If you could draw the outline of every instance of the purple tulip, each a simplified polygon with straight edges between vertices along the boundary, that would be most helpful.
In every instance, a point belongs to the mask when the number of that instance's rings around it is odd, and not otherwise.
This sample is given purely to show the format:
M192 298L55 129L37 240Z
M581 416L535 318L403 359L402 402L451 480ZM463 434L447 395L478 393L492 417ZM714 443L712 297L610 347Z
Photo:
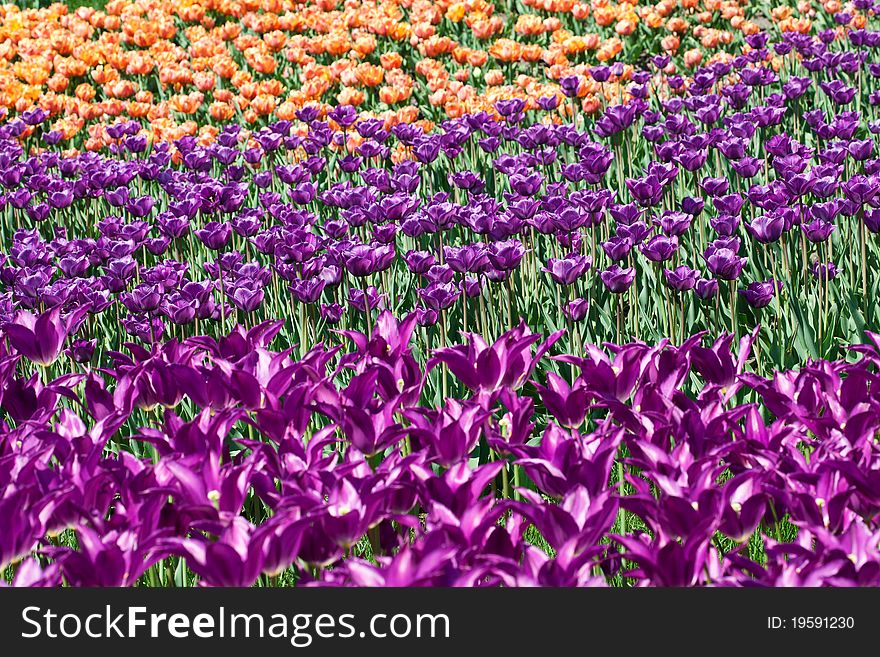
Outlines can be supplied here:
M703 279L701 278L696 281L694 288L694 292L699 299L708 300L718 296L719 290L719 284L717 280L713 279Z
M321 304L319 310L321 318L329 325L334 325L338 324L344 314L344 310L341 305L333 303L334 304Z
M752 222L746 224L747 231L759 242L763 244L773 243L779 239L785 230L785 221L782 216L775 214L766 214L755 217Z
M349 248L345 255L345 266L350 273L358 277L364 277L384 270L391 266L395 255L394 247L390 244L358 244Z
M666 284L674 291L681 292L695 288L699 275L699 272L686 266L680 266L673 270L667 269L663 271Z
M606 254L611 260L616 262L624 260L629 254L632 248L632 244L628 238L614 236L605 242L600 244Z
M719 236L728 237L735 235L740 225L741 221L739 215L731 215L723 214L710 219L710 226Z
M371 311L381 307L387 302L387 295L379 293L375 286L369 286L366 291L356 288L351 288L349 292L349 304L362 313L367 313L367 305Z
M658 205L662 199L663 188L657 175L650 175L646 177L638 179L626 179L625 183L632 196L641 207L650 207Z
M740 293L753 308L761 308L767 306L772 300L777 290L781 290L781 282L772 280L750 283L745 290L740 290Z
M422 409L415 409L411 411L404 411L404 415L412 422L409 434L413 442L426 447L432 459L444 467L450 467L462 461L476 446L482 433L482 425L489 413L479 404L474 402L460 403L452 399L447 399L441 411L429 411Z
M632 268L622 268L615 264L600 273L600 278L607 289L613 293L618 294L625 292L631 286L635 279L635 270Z
M691 215L685 213L673 212L665 212L656 222L667 236L679 236L685 234L690 227L692 219Z
M808 223L801 224L801 228L808 240L815 243L819 243L827 241L836 229L835 224L819 219L815 219Z
M703 211L705 203L702 198L694 197L685 197L681 202L681 211L693 217L699 216Z
M656 235L646 243L640 247L640 250L647 259L653 262L664 262L670 259L678 249L678 241L676 237L669 237L662 235Z
M93 358L96 346L96 339L87 340L79 339L73 341L70 346L65 352L73 361L82 364L91 362Z
M14 321L4 326L4 331L12 348L28 359L44 367L53 363L60 355L67 337L76 331L86 312L86 308L82 308L63 318L60 307L55 307L39 315L23 310L16 315Z
M724 195L728 192L730 182L725 178L719 178L705 177L702 181L701 186L713 199Z
M519 264L527 251L521 242L517 240L507 240L490 244L487 254L488 259L492 266L501 271L509 271L515 269Z
M578 298L567 302L563 308L563 313L570 321L579 322L587 317L589 309L589 303L588 299Z
M856 175L843 183L843 191L847 198L858 204L864 204L870 202L876 195L880 187L877 180L861 175Z
M728 195L721 195L715 196L712 200L715 209L721 214L733 215L738 216L742 210L743 204L743 200L741 196L737 194L730 194Z
M222 250L229 242L232 234L232 227L229 223L223 222L210 221L202 228L194 231L195 236L208 248L214 251Z
M553 281L560 285L567 286L571 285L585 274L592 264L589 258L574 254L572 254L561 259L550 258L547 263L547 267L541 270L549 274Z
M718 278L724 280L734 280L739 277L747 261L747 258L738 256L734 250L725 247L719 248L711 245L706 250L703 257L710 272Z
M560 85L562 92L565 96L570 98L575 97L578 95L581 84L581 79L577 76L568 76L562 78L560 81Z
M417 292L422 301L428 309L439 311L444 310L452 306L461 294L461 291L457 289L455 285L449 282L443 283L435 282L424 288L418 288Z
M815 278L825 282L835 279L840 272L834 262L827 262L825 263L816 261L811 264L810 271Z
M872 209L866 211L863 216L864 223L868 230L875 234L880 233L880 209Z

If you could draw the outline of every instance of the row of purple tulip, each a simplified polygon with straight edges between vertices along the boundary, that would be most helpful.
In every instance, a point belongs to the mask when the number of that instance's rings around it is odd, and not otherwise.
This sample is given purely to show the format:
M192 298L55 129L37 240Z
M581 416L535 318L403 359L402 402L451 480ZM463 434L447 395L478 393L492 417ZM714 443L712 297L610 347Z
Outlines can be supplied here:
M636 343L573 355L558 353L559 334L544 338L521 325L489 344L473 334L460 344L436 350L425 368L418 364L411 348L416 315L399 322L384 311L370 336L347 331L347 349L316 346L298 360L289 348L273 349L281 322L271 322L221 338L197 337L114 353L109 368L73 371L54 378L22 373L22 354L5 349L0 359L0 395L8 416L0 433L0 564L16 585L254 585L620 585L880 585L876 432L880 429L876 397L879 336L855 350L857 361L818 361L767 379L752 373L752 334L735 343L730 335L709 344L699 334L679 345ZM446 366L465 386L464 394L428 406L419 402L429 369Z
M538 116L526 114L524 100L498 101L496 116L483 113L445 122L432 134L408 123L391 127L342 105L323 117L315 106L299 110L296 121L279 121L244 139L239 126L228 125L209 147L187 137L170 144L148 144L134 121L110 127L116 155L64 158L51 150L29 156L19 138L26 124L44 128L46 113L36 109L0 126L0 174L3 242L8 245L0 272L2 320L12 323L18 310L89 308L86 337L128 334L147 344L204 330L219 336L237 320L249 324L287 315L290 339L309 345L331 325L367 330L382 307L401 315L414 310L436 344L448 343L460 329L496 336L522 318L548 333L568 325L576 339L681 338L699 329L746 332L760 322L766 306L764 349L778 367L831 352L841 343L857 341L872 319L879 249L873 234L880 229L880 159L875 157L876 109L880 96L869 83L880 73L863 31L852 31L844 44L788 33L771 46L786 64L778 73L766 63L771 50L766 33L749 36L750 53L698 69L688 84L662 73L665 57L632 76L627 103L607 107L598 118L559 123L560 98L543 98ZM575 95L581 80L572 78L562 88Z
M845 43L800 35L749 36L750 53L698 69L688 81L664 74L664 57L632 76L627 102L563 123L562 98L543 98L537 116L514 98L426 133L414 125L389 126L343 105L325 115L311 106L246 138L237 126L226 126L215 143L147 144L135 122L111 126L112 156L27 150L55 139L39 109L0 125L0 519L0 562L5 581L21 585L279 585L686 585L879 584L875 383L880 356L874 325L880 224L880 158L876 158L875 39L856 29ZM576 96L581 79L563 80L566 94ZM771 48L784 62L778 71L768 64Z

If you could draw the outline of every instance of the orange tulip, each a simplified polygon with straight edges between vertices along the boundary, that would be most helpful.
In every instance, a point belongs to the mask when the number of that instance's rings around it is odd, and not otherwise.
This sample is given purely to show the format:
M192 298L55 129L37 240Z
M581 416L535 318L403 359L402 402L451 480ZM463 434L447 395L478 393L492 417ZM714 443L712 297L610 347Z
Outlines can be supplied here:
M256 49L247 49L244 54L246 61L255 71L267 75L274 73L277 63L274 57L268 53L262 52Z
M671 35L666 35L661 41L661 47L666 51L672 53L676 52L680 44L680 40L677 36Z
M587 114L594 114L600 110L601 104L599 100L594 96L584 97L581 103L581 107L583 112Z
M776 6L771 11L771 15L774 20L779 21L789 17L792 13L792 7L788 6Z
M287 41L287 35L283 32L279 30L274 30L263 35L263 40L270 49L274 52L279 52L285 45Z
M608 27L614 23L618 16L619 10L617 7L606 6L604 7L595 7L593 13L593 18L598 25L604 27Z
M209 113L212 119L216 121L227 121L233 118L235 114L234 108L225 102L220 102L214 101L209 108Z
M90 85L86 83L81 83L76 87L75 92L76 97L83 101L90 101L94 99L96 94L95 89Z
M50 77L47 81L47 85L50 90L57 93L63 92L69 85L69 79L65 76L57 74Z
M497 16L493 16L487 20L485 19L481 19L474 21L471 27L474 36L479 39L486 39L493 35L498 33L503 29L504 25L503 20Z
M712 30L703 35L700 39L701 44L704 48L711 49L717 47L718 43L721 41L720 34L717 30Z
M193 80L198 90L204 93L213 89L215 85L215 76L209 73L195 73L193 76Z
M398 69L402 66L403 62L401 55L396 52L387 52L380 55L380 64L385 70Z
M376 38L372 35L361 35L355 39L350 52L351 56L362 59L373 53L377 46Z
M388 86L382 86L379 91L379 97L381 102L387 105L392 105L400 101L401 99L396 89Z
M270 114L274 111L277 104L277 99L273 96L265 94L261 94L252 100L251 106L258 115L262 116L266 116Z
M85 141L84 148L88 151L96 152L104 148L105 144L100 139L90 138Z
M499 69L492 69L487 71L484 77L485 83L490 86L495 86L500 85L504 83L504 76L503 72Z
M384 71L382 67L372 65L368 63L363 63L358 66L356 70L356 76L359 83L367 87L374 87L379 85L382 83L384 76Z
M656 29L660 28L663 24L663 16L659 13L655 11L649 11L643 17L647 25L652 29Z
M478 50L473 50L468 53L467 62L470 66L475 67L481 67L485 65L488 60L488 54L486 51Z
M797 5L796 4L798 13L806 15L813 12L812 7L810 0L798 0Z
M253 82L249 81L245 82L239 86L239 92L241 96L249 100L251 100L257 96L259 90L257 84Z
M446 11L445 15L446 19L452 22L461 22L467 12L466 4L462 2L455 2L450 4Z
M125 111L133 118L143 118L147 117L151 108L151 104L147 103L133 101L126 104L126 108Z
M699 65L703 58L703 51L697 48L687 50L684 54L684 61L685 65L689 68L694 68Z
M454 100L444 105L444 109L448 117L453 119L461 117L465 112L464 106L459 102Z
M837 13L841 11L841 3L837 0L824 0L823 7L827 13L833 14Z
M678 34L684 33L688 30L689 26L687 21L679 17L673 17L668 20L666 24L666 29L671 32Z
M436 35L436 30L434 26L429 23L420 23L413 26L413 34L420 39L426 40L432 36Z
M628 36L632 34L635 30L636 26L635 22L629 19L624 19L619 21L615 27L615 31L618 35L623 36Z
M530 44L523 47L522 51L521 60L528 62L535 62L541 59L543 53L543 49L540 45L534 44Z
M345 87L337 96L337 100L339 104L344 104L358 106L362 104L365 98L362 91L348 87Z
M572 15L578 20L584 21L589 17L590 13L590 9L589 5L582 3L576 3L573 7L571 11Z
M543 33L545 29L544 23L541 17L530 14L520 14L513 29L516 33L528 36L533 36Z
M131 97L137 92L137 88L133 82L129 80L118 80L104 86L104 94L112 98L118 98L123 99Z
M173 110L185 114L194 114L202 103L204 96L199 92L194 92L186 95L182 94L178 94L169 98L169 104Z

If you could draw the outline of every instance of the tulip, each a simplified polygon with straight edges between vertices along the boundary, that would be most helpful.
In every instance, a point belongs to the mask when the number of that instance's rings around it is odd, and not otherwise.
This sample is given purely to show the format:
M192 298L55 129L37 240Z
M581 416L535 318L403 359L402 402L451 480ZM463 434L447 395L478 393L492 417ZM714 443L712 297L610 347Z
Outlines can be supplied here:
M704 208L704 201L702 198L690 197L685 197L681 202L681 210L686 214L696 217L700 215Z
M698 279L695 284L694 288L694 292L701 300L707 300L717 296L719 292L719 285L717 280L713 279Z
M476 447L482 432L482 424L489 415L478 403L461 404L454 400L448 399L440 412L430 412L419 409L412 411L405 411L404 414L412 423L409 433L413 441L420 445L425 445L436 462L442 466L449 467L460 462Z
M768 244L777 241L783 233L785 228L785 221L782 216L774 214L767 214L755 217L753 221L746 224L747 231L759 242L763 244Z
M703 256L710 272L718 278L722 280L734 280L739 277L747 261L747 258L737 256L735 251L729 248L724 247L718 248L711 244L706 250Z
M60 307L56 307L37 315L25 310L17 313L13 322L6 324L3 328L11 347L26 358L44 367L53 363L60 355L67 337L77 330L86 313L86 308L81 308L64 317Z
M560 85L562 92L565 96L570 98L578 96L581 85L581 79L577 76L570 76L560 79Z
M629 254L632 248L632 243L626 238L614 236L608 240L601 243L601 247L609 258L613 261L617 262L625 259Z
M580 298L569 301L563 308L563 314L570 320L574 322L579 322L586 318L589 310L589 302L587 299Z
M585 274L591 265L590 259L584 256L570 255L561 259L556 259L550 258L547 263L547 267L541 270L549 274L553 281L560 285L567 286L571 285Z
M753 308L761 308L768 305L778 290L781 290L781 283L778 281L771 280L767 281L750 283L745 290L740 290L740 293Z
M815 243L819 243L827 241L836 228L834 224L820 219L816 219L808 223L801 224L801 228L808 240Z
M616 294L620 294L624 292L631 286L635 279L635 270L632 268L622 268L617 265L613 265L607 269L600 272L600 278L608 290Z
M812 264L810 268L811 274L816 278L824 282L827 282L837 277L839 273L837 266L832 262L823 263L817 261Z
M673 270L667 269L663 271L666 284L674 291L681 292L693 289L697 282L700 273L686 266L680 266Z
M626 179L626 185L636 202L642 207L648 207L658 205L662 198L663 189L658 178L654 174L641 179Z
M427 308L437 311L445 310L453 305L460 295L462 293L455 288L454 284L447 282L445 283L435 282L424 288L417 289L417 293Z
M657 222L663 232L668 236L680 236L687 232L690 226L692 219L690 215L684 213L666 212L660 218Z
M195 236L208 248L214 251L219 251L227 245L231 237L232 231L232 226L228 223L222 223L214 221L210 221L201 229L194 231Z
M645 244L640 247L641 252L649 260L653 262L663 262L671 259L678 248L678 241L676 237L668 237L660 235L656 235Z
M96 339L87 340L79 339L72 342L70 347L64 352L74 361L83 364L91 362L93 358L96 345Z

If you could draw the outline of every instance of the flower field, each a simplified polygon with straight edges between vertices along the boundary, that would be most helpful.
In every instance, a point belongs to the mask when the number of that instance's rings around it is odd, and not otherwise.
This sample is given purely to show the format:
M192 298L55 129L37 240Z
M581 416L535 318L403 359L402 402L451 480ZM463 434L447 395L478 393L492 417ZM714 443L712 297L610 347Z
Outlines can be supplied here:
M100 6L0 6L0 586L880 586L880 155L880 6L869 0L781 3L722 0L665 0L652 4L592 0L443 1L113 0Z

